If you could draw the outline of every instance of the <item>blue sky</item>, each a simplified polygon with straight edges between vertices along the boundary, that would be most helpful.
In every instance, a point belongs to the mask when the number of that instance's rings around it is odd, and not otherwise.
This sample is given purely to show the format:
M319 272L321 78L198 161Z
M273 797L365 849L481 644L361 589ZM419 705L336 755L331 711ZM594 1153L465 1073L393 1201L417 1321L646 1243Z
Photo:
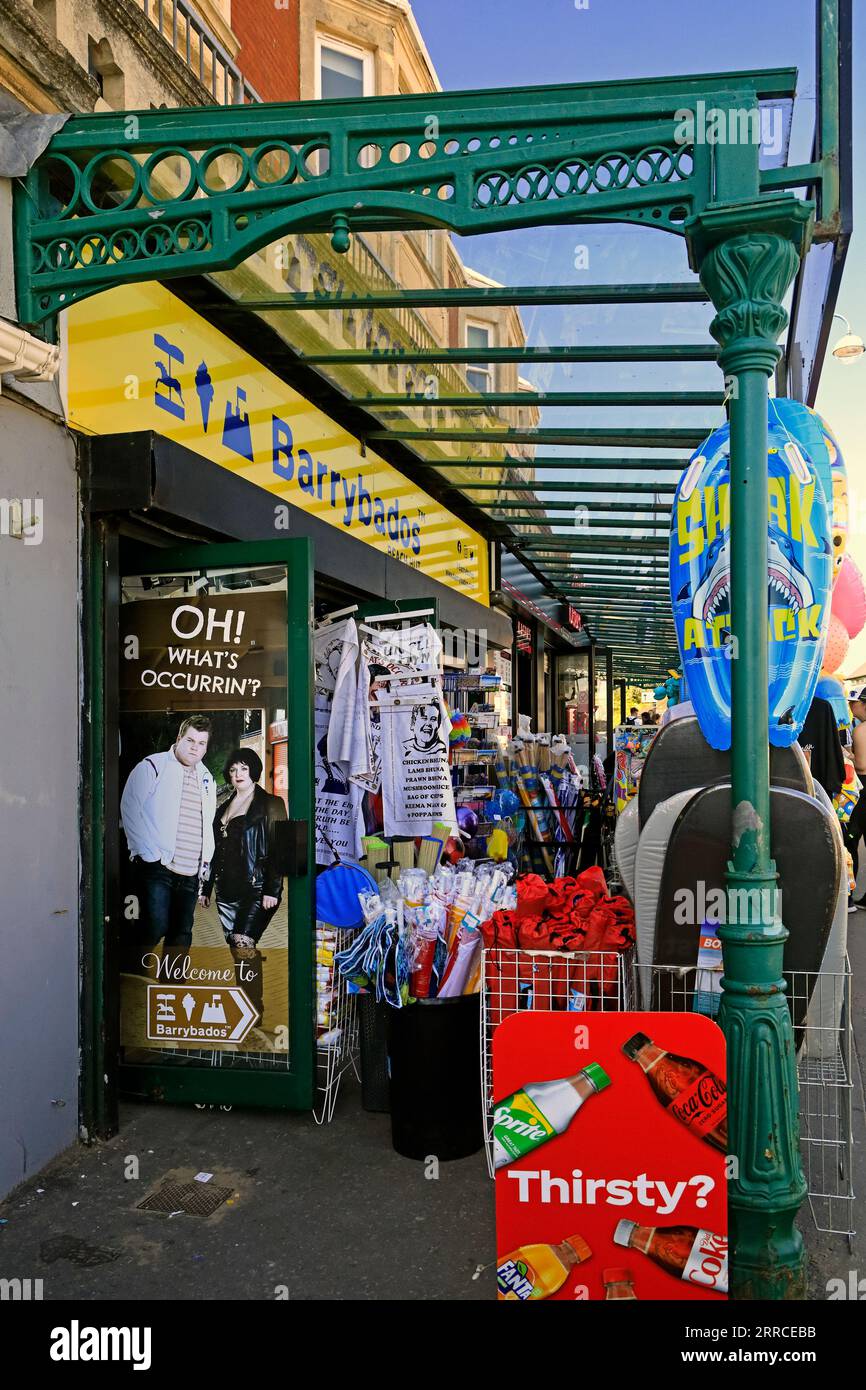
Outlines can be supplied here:
M810 18L814 7L811 0L726 0L722 5L700 0L687 7L679 0L590 0L587 9L577 9L573 0L412 0L412 6L444 88L612 80L616 78L789 65L811 66Z
M445 89L596 81L779 66L797 66L799 75L792 133L792 158L807 158L815 107L814 64L814 0L701 0L686 6L679 0L474 0L413 0L413 11ZM590 263L584 277L591 282L685 278L690 272L681 238L616 224L606 227L555 228L460 240L461 255L485 274L510 283L567 283L580 278L574 267L576 245L586 245ZM675 306L668 314L649 305L645 309L545 310L524 317L531 342L627 341L636 334L649 341L674 331L687 341L706 341L710 312L699 306ZM827 355L817 404L838 435L848 464L852 506L851 552L866 572L866 451L862 445L866 357L846 368ZM866 218L862 151L858 151L857 132L866 132L866 4L854 2L855 227L838 306L866 338L866 284L856 230ZM573 369L537 367L529 374L537 386L552 389L713 388L719 379L714 367L636 368L625 365L617 370L592 368ZM696 410L669 414L629 411L629 424L689 424L716 419L716 411ZM866 633L852 643L845 671L866 665ZM581 424L617 424L615 411L579 412ZM577 412L547 411L543 423L577 423Z

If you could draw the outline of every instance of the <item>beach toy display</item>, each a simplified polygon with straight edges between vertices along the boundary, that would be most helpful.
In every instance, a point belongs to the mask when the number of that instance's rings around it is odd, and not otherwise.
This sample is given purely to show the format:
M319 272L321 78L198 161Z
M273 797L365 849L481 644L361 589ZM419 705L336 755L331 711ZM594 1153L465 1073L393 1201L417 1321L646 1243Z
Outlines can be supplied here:
M482 936L480 928L497 910L515 908L517 901L511 866L466 861L457 868L442 862L431 875L420 868L406 868L395 880L385 879L376 891L359 895L364 924L349 947L337 954L335 963L354 991L366 990L398 1010L413 1001L477 993L480 989Z
M831 624L830 593L834 570L834 555L844 547L841 538L847 525L847 503L840 485L828 504L823 480L843 479L841 456L822 428L820 449L811 417L808 438L799 412L788 412L782 402L770 401L768 412L767 628L769 651L769 740L781 748L794 742L802 728L825 656L825 644L830 643L829 659L842 661L847 633L841 621ZM708 437L693 457L677 486L671 520L670 549L670 592L684 679L704 736L714 749L730 748L731 666L737 656L731 618L730 510L730 429L727 423ZM785 421L788 415L802 426L796 435ZM817 461L806 451L809 440L819 456Z

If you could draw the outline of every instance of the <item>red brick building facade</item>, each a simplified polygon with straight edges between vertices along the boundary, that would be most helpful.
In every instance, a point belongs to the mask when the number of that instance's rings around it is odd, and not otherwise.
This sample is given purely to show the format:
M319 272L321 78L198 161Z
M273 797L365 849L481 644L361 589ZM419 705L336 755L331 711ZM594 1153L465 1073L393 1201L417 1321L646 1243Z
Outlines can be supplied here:
M231 26L241 45L237 61L243 73L264 101L291 101L300 99L299 23L300 0L283 0L283 4L268 0L232 0Z

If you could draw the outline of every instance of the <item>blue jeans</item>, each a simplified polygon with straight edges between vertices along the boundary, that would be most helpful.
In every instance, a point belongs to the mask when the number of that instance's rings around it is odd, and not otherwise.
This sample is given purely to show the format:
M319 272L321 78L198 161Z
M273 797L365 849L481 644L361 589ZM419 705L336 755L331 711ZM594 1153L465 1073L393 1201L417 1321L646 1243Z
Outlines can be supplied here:
M142 940L145 948L154 949L164 937L166 952L186 951L191 946L194 914L199 890L198 874L182 875L173 872L157 860L151 863L143 862L139 863L144 911Z

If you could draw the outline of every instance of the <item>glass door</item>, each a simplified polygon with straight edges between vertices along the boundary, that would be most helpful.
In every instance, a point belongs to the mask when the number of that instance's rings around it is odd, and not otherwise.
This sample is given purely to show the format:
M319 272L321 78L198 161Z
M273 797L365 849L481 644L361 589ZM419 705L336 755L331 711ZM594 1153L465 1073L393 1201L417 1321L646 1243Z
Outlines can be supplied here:
M109 920L119 924L121 1090L165 1100L307 1109L313 1104L314 1056L312 569L309 541L293 540L149 551L147 563L121 578L118 701L119 862Z

